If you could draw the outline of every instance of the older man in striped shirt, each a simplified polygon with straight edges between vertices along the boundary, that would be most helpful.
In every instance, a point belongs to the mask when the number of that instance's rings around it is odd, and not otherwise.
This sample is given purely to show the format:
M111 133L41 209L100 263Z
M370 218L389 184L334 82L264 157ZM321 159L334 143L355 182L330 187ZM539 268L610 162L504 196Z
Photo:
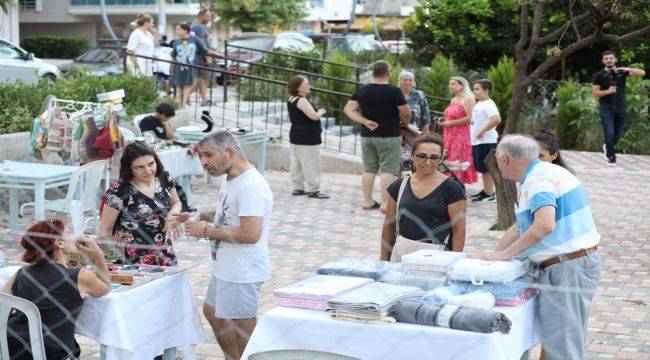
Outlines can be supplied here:
M543 349L541 359L558 360L570 359L575 360L583 359L584 345L586 339L589 308L600 278L600 254L596 246L600 240L592 215L585 189L576 177L564 168L550 163L541 162L538 158L538 144L532 139L519 135L511 135L503 138L497 148L497 162L503 178L519 182L519 203L516 209L517 222L504 234L495 251L485 252L479 256L486 260L506 260L523 253L539 266L541 290L538 303Z

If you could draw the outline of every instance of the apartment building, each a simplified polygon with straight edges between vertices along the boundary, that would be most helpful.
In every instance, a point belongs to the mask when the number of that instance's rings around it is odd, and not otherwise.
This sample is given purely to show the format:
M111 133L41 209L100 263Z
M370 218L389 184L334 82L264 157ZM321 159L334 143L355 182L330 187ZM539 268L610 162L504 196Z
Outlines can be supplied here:
M97 39L109 37L102 24L100 0L18 0L20 12L20 37L51 34L62 35L79 35L88 38L91 43L95 43ZM127 38L130 32L129 23L134 20L139 13L146 13L152 15L159 24L160 7L159 0L105 0L108 17L114 32L118 37ZM184 21L192 21L200 9L200 0L164 0L164 11L166 22L164 31L169 37L173 37L175 24Z

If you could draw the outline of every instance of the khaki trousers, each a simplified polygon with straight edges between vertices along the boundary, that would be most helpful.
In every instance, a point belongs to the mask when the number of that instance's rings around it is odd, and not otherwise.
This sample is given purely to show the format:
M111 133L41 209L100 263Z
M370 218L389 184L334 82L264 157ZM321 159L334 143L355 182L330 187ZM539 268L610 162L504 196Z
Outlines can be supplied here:
M290 144L291 151L290 170L293 186L293 190L303 190L307 192L312 192L319 191L321 178L321 145L302 145Z

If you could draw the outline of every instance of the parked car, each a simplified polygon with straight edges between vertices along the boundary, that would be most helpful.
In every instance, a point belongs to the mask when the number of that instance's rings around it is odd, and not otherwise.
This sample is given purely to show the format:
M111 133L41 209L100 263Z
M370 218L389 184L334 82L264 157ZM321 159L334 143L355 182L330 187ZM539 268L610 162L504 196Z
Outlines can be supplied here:
M311 39L323 44L326 56L334 53L353 54L357 54L367 52L384 52L386 50L381 43L375 40L373 35L353 34L344 35L338 34L315 34L311 36Z
M127 43L123 40L100 40L97 46L92 48L78 56L72 63L60 66L61 71L65 73L76 73L82 69L87 70L89 74L99 76L119 74L123 72L123 62L124 54L122 49Z
M228 58L253 62L259 61L265 57L266 53L253 50L272 51L309 51L314 50L314 45L311 39L299 33L289 32L284 32L276 35L261 33L243 33L228 40ZM226 62L225 59L216 59L215 62L220 69L226 68L226 63L228 71L243 73L247 73L250 67L248 64L230 60ZM225 42L217 47L216 52L225 56ZM217 74L218 80L221 84L221 73ZM247 49L236 48L238 47L243 47Z
M36 84L42 79L52 82L55 82L59 76L59 72L56 66L44 62L40 59L36 58L33 53L28 52L16 45L2 39L0 39L0 82L10 82L21 81L31 84Z

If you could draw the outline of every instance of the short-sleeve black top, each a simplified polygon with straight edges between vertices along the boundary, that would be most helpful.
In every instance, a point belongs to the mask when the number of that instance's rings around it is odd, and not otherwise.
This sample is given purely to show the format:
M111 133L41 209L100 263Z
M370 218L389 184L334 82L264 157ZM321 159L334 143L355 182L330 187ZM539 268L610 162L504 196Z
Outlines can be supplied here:
M291 126L289 135L291 144L300 145L318 145L322 143L321 138L322 127L320 121L313 121L301 110L297 107L297 103L303 96L296 96L292 101L288 101L287 104ZM310 102L310 106L314 106Z
M452 250L452 242L447 240L450 236L452 228L447 206L461 200L465 200L466 196L463 187L451 178L447 178L439 186L426 196L420 199L413 194L409 180L404 190L397 210L400 214L400 235L408 239L432 243L445 243L447 249ZM390 196L397 201L400 186L403 179L399 179L390 185L387 190Z
M401 136L401 124L398 107L407 104L405 97L400 89L390 84L376 84L372 83L361 86L352 96L351 100L358 101L361 114L366 118L380 124L376 130L371 131L365 126L361 126L361 137L397 137Z
M626 79L629 74L628 72L622 72L608 71L603 69L594 74L593 85L600 86L600 90L606 90L610 88L610 86L616 86L617 90L615 94L609 94L600 98L599 101L601 105L609 105L619 107L625 107L626 103L625 99L626 85Z

